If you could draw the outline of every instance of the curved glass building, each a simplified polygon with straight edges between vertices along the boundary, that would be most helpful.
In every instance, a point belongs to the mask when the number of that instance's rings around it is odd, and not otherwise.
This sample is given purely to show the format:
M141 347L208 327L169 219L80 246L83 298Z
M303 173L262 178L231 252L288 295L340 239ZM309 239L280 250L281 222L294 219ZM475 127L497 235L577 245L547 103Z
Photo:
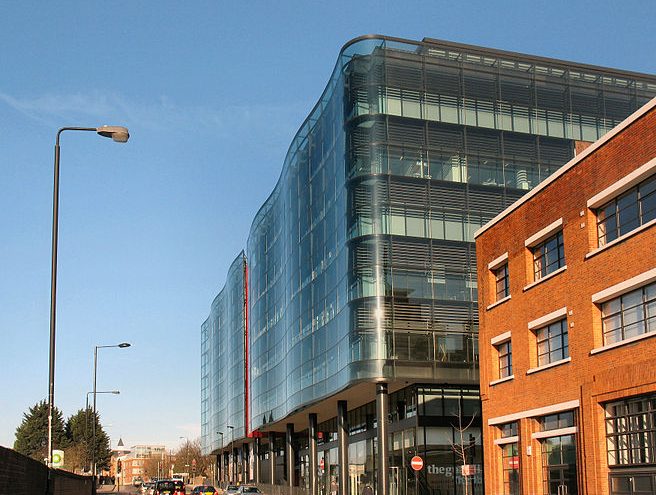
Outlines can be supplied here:
M246 259L243 251L235 259L229 268L225 286L212 302L210 314L201 327L201 436L203 448L207 452L218 451L229 445L233 438L242 438L246 436L245 421L245 377L246 293ZM234 426L234 431L228 429L227 425Z
M355 39L343 47L332 75L320 99L292 141L275 188L252 222L246 253L248 323L244 327L244 432L229 452L244 459L229 476L305 487L312 493L361 493L368 485L381 494L461 492L466 482L470 493L482 493L478 388L477 293L473 232L574 156L576 150L597 139L656 94L654 77L429 39L418 42L375 36ZM203 394L203 443L205 451L218 453L214 429L225 431L227 426L210 413L219 395ZM222 381L209 364L203 371L203 389L214 390L213 380ZM415 477L408 464L414 454L423 458L426 467ZM455 448L463 425L467 425L465 457ZM461 477L457 467L463 464L474 464L472 476ZM215 343L203 336L208 355ZM223 475L230 462L224 456L220 462Z

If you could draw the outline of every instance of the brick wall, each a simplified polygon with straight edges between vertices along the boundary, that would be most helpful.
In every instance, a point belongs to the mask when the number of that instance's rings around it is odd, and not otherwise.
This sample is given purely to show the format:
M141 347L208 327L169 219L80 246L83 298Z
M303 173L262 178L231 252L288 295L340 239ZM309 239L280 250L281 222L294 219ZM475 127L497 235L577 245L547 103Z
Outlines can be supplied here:
M497 223L479 235L477 241L480 326L480 366L484 421L493 418L579 399L577 444L580 493L594 495L608 493L608 472L605 431L602 402L619 398L656 391L653 357L656 352L656 336L592 355L590 351L602 345L601 315L598 307L591 303L591 295L656 267L656 226L652 226L592 256L585 256L597 247L596 214L587 207L587 200L618 181L656 156L656 108L651 107L642 116ZM567 308L570 362L528 375L526 371L536 366L536 336L527 328L529 322L563 307ZM553 277L529 288L533 281L532 258L523 241L561 217L567 269ZM534 419L527 418L520 421L520 459L523 493L537 493L541 490L540 442L530 438L539 426ZM502 481L499 449L493 442L499 435L498 428L486 426L484 438L486 462L486 493L499 494ZM512 334L513 380L490 385L498 376L497 355L489 339L508 331ZM510 282L510 299L487 310L495 300L494 279L487 267L490 262L507 251ZM526 454L531 445L532 455Z
M91 478L77 475L61 470L52 470L50 483L48 479L48 468L42 463L18 453L11 449L0 447L0 494L25 495L94 495L95 491Z

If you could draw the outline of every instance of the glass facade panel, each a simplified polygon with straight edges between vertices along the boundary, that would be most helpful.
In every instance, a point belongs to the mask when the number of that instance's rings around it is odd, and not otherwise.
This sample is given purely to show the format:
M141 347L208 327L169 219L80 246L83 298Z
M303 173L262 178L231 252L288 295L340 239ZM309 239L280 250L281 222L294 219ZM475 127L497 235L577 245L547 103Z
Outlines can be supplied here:
M539 73L532 58L488 51L481 57L476 49L434 42L404 42L378 37L352 41L341 52L325 90L291 142L277 184L252 221L246 251L248 263L248 339L233 358L243 360L241 349L247 349L248 380L241 382L248 413L247 431L256 430L361 381L402 380L476 385L478 378L478 319L474 232L573 157L573 137L589 133L595 139L651 98L653 90L642 80L629 98L613 77L595 77L595 106L573 105L568 95L584 83L559 62L548 69L560 73L552 81ZM212 340L211 320L202 326L203 353L202 404L204 448L216 448L215 427L208 419L223 406L214 390L216 381L238 386L237 365L211 373L217 362L208 358L220 341ZM235 325L234 336L240 324L232 315L225 325ZM545 255L545 265L551 266L551 255ZM585 69L601 76L604 71Z
M245 276L245 258L242 252L233 262L228 271L226 284L213 302L210 315L202 327L201 354L201 444L203 451L208 452L227 446L231 439L245 437L245 349L246 327L244 310L246 293ZM228 425L234 426L234 432L227 428ZM251 372L256 374L259 370L254 367ZM224 436L218 435L219 430Z

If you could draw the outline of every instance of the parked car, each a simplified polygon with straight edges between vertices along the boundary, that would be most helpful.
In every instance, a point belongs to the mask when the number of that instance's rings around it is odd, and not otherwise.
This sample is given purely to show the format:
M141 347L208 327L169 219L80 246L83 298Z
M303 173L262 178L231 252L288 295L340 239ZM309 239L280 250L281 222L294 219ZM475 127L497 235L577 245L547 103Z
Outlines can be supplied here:
M213 486L209 485L199 485L194 488L192 492L192 495L217 495L218 493L216 489Z
M155 486L155 482L144 482L141 487L141 491L142 495L153 495Z
M225 489L224 491L224 495L235 495L238 493L239 487L236 485L232 484L228 484Z
M160 480L155 483L153 495L185 495L185 490L184 483L180 480Z
M261 490L255 486L249 485L241 485L238 490L237 494L239 495L246 494L262 494Z

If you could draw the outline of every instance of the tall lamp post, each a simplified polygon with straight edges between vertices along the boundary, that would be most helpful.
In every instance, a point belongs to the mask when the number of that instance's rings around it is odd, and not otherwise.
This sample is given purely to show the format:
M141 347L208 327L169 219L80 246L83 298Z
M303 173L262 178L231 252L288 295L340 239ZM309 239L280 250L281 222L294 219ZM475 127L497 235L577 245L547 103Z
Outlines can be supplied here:
M93 476L96 476L96 462L95 458L96 448L96 397L97 393L96 389L97 379L97 353L99 348L126 348L131 346L131 344L126 342L114 345L103 345L94 347L94 362L93 385L93 416L94 418L92 428L92 462Z
M52 455L53 445L52 430L54 403L55 344L56 340L56 302L57 268L58 226L59 192L60 142L60 136L63 131L93 131L104 137L108 137L117 142L127 142L129 138L129 132L127 128L119 126L102 126L97 128L77 127L63 127L58 130L56 136L54 166L53 205L52 238L51 265L51 294L50 317L49 364L48 407L48 455L47 466L52 466Z

